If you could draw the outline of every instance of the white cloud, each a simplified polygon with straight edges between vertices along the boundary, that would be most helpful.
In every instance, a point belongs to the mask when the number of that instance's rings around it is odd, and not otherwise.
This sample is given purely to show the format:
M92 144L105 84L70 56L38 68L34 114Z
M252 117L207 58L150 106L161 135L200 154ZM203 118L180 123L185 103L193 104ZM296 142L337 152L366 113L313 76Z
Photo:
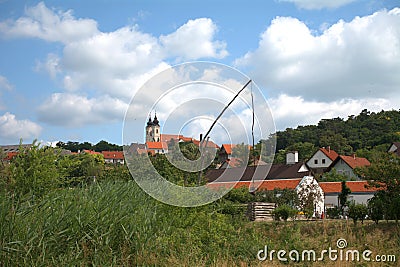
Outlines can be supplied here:
M185 24L179 28L172 34L160 36L160 41L166 51L167 55L170 57L176 56L184 60L191 60L204 57L223 58L228 55L225 42L217 41L213 40L218 28L210 18L200 18L195 20L190 20Z
M88 124L95 124L107 122L112 122L118 120L122 121L124 115L127 108L127 104L121 100L107 96L105 96L98 98L89 98L78 95L66 93L55 93L43 104L39 108L38 112L40 120L54 125L60 125L69 127L78 126L84 126Z
M4 115L0 116L0 138L1 142L18 142L20 138L25 139L32 139L38 137L41 132L42 128L37 124L31 121L27 120L18 120L15 115L8 112L7 111Z
M0 75L0 91L2 90L11 91L13 88L13 86L8 80L5 76Z
M325 30L321 35L315 36L305 23L291 17L276 17L262 35L257 49L236 60L235 64L249 69L253 78L273 96L284 94L295 96L301 95L307 100L330 101L346 98L362 99L369 98L388 98L397 95L400 84L400 25L400 9L396 8L390 11L383 10L368 16L355 18L349 22L340 21Z
M85 39L98 33L97 22L91 19L75 19L72 14L71 10L64 12L55 13L55 11L48 8L46 6L42 1L33 7L26 8L25 12L25 16L21 17L15 21L10 21L0 22L0 30L5 36L14 37L33 37L42 39L47 41L68 43L74 41Z
M358 0L278 0L281 2L289 2L294 3L297 7L305 9L321 9L326 8L331 9L341 7L356 1Z
M346 119L350 115L358 115L363 109L367 109L370 111L378 112L382 110L388 110L392 109L394 104L398 102L398 98L391 101L382 98L374 99L361 99L357 100L353 99L345 99L327 102L317 101L308 101L299 96L290 96L283 94L275 98L270 99L269 102L274 119L278 130L283 130L288 127L295 127L299 125L315 125L323 118L327 119L339 117Z

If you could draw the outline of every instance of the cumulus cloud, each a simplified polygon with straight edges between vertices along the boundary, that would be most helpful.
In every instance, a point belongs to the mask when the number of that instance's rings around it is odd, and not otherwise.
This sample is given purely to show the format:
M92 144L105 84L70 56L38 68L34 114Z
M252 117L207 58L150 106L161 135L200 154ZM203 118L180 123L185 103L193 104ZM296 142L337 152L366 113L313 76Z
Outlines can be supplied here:
M371 111L378 112L382 110L391 110L396 102L398 102L398 98L394 99L391 101L381 98L373 99L369 98L361 99L344 99L326 102L307 100L300 96L290 96L283 94L269 100L270 107L278 130L283 130L288 127L295 127L298 125L310 125L317 124L322 119L327 119L339 117L346 119L350 115L358 115L363 109L367 109Z
M304 9L320 9L327 8L329 9L341 7L356 1L358 0L278 0L281 2L289 2L293 3L298 7Z
M75 19L71 10L64 12L56 12L46 7L45 3L41 2L35 6L26 8L25 12L25 16L21 17L15 21L9 20L4 22L0 22L0 30L5 36L14 37L30 37L39 38L47 41L67 43L87 38L98 33L97 22L91 19Z
M288 17L276 17L262 35L257 49L249 52L235 62L237 66L249 68L252 76L261 86L268 89L268 93L276 96L282 93L294 96L302 95L306 99L329 101L347 98L374 98L389 97L397 94L400 83L400 25L400 8L396 8L390 11L383 10L368 16L355 18L349 22L340 21L326 29L322 34L315 36L305 23L294 18Z
M24 15L15 21L11 20L0 22L0 32L9 37L33 37L48 41L64 43L61 54L49 53L46 59L37 63L36 69L46 71L54 79L58 80L63 86L63 90L50 96L38 110L41 121L59 125L65 120L70 127L122 118L120 109L128 104L133 95L143 84L147 80L155 74L169 67L168 61L194 60L202 58L222 58L228 54L225 43L215 39L218 29L216 25L211 19L203 18L190 20L175 31L168 34L157 36L141 31L137 25L125 26L110 32L102 32L98 30L96 20L75 18L72 11L61 11L49 8L42 2L35 6L27 8ZM87 98L86 95L104 96ZM113 105L117 105L116 111Z
M77 126L83 126L87 124L94 124L112 122L118 119L122 121L124 115L127 108L127 104L121 100L107 96L96 98L90 98L79 95L67 93L56 93L38 108L39 120L49 123L53 125L58 125L70 127Z
M37 124L31 121L27 120L18 120L15 115L7 112L0 117L0 140L3 142L11 141L16 143L20 138L25 139L33 139L39 136L41 132L42 128Z
M213 40L218 28L210 18L200 18L195 20L190 20L185 24L179 28L172 34L160 36L160 41L169 56L176 56L184 60L191 60L204 57L223 58L228 55L225 42L217 41Z

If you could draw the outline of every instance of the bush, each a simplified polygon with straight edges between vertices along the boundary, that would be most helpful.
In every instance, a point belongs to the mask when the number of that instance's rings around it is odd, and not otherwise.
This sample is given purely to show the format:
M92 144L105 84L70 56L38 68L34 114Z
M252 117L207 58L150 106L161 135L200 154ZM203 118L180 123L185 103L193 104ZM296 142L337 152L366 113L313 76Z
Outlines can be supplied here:
M368 214L368 209L366 205L364 204L356 204L353 202L349 205L348 216L353 219L354 224L356 225L357 221L360 220L362 224L365 218Z
M328 218L333 219L338 219L341 213L341 211L339 207L332 207L334 208L329 208L326 210L327 216Z
M275 220L279 220L281 219L285 221L287 221L288 218L294 218L297 213L297 210L285 204L281 205L274 210L273 213Z

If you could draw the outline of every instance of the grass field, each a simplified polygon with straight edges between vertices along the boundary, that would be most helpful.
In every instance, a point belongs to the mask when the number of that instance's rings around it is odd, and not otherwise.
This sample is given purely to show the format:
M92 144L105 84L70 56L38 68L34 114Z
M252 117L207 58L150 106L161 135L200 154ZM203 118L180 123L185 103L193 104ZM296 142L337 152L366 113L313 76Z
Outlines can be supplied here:
M400 261L400 226L394 222L381 222L378 226L368 221L355 227L351 221L340 221L256 222L249 222L244 216L221 214L221 202L197 208L178 208L159 203L148 196L132 181L116 181L95 184L71 189L61 189L53 191L39 200L34 199L28 195L20 200L3 193L0 197L0 265L5 266L282 266L278 260L260 262L257 258L257 252L267 245L270 249L299 250L313 249L318 252L329 247L336 248L336 241L340 238L347 239L348 249L370 250L375 254L395 255ZM332 262L328 258L323 262L290 262L284 266L399 266L400 263Z

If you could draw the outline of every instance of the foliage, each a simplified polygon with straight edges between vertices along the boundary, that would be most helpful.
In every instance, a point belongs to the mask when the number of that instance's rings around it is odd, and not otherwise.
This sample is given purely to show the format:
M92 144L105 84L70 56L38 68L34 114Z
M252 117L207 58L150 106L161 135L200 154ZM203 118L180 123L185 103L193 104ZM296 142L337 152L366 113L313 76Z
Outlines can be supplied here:
M368 209L366 205L364 204L355 204L355 202L351 202L353 203L350 203L348 211L348 216L353 219L354 224L355 226L357 222L359 219L362 223L363 225L364 220L368 214Z
M361 168L356 170L357 174L363 177L369 181L369 185L382 190L379 196L380 199L384 200L387 207L386 216L388 218L395 219L397 222L400 217L400 158L394 154L388 153L381 153L374 156L371 166Z
M273 213L275 219L278 220L283 219L281 220L287 221L289 217L290 218L294 218L295 217L297 213L297 209L295 209L289 205L283 204L274 209L272 213Z
M237 144L236 146L232 148L232 157L237 158L237 159L239 163L237 167L243 167L249 165L249 162L250 164L252 160L251 153L249 146L244 144L245 143L240 143L242 144Z
M340 209L343 216L344 209L348 204L348 197L351 193L351 192L350 188L348 188L345 181L342 181L341 186L341 191L338 196L339 200Z
M277 131L276 136L276 151L285 150L300 143L310 143L317 147L329 146L340 154L348 154L357 151L362 154L362 149L366 149L370 150L375 148L380 151L383 146L387 149L392 142L400 141L400 111L395 110L376 112L370 112L364 108L358 116L351 115L345 121L343 118L323 119L316 125L299 126L295 129L289 128L283 131ZM268 142L267 139L262 142Z
M93 145L89 142L85 142L81 143L77 142L69 141L65 143L61 141L56 144L57 147L72 151L72 152L76 152L86 150L93 150L97 152L108 151L122 151L123 147L115 144L112 144L106 141L102 140L97 143L97 144Z
M375 222L376 224L385 217L389 216L389 214L387 214L387 206L385 203L385 195L383 191L378 191L370 200L369 198L367 206L368 208L368 214L369 218Z
M348 177L344 175L337 172L335 168L334 168L329 172L327 172L322 175L320 179L320 181L325 182L342 182L348 180Z
M318 184L315 180L313 180L309 183L305 182L299 185L301 186L298 190L297 192L299 197L299 206L300 210L304 213L307 218L311 218L314 215L315 209L316 204L321 201L323 196L320 188Z
M335 206L336 207L328 208L326 209L327 217L330 219L339 219L340 215L341 215L341 211L340 208Z

